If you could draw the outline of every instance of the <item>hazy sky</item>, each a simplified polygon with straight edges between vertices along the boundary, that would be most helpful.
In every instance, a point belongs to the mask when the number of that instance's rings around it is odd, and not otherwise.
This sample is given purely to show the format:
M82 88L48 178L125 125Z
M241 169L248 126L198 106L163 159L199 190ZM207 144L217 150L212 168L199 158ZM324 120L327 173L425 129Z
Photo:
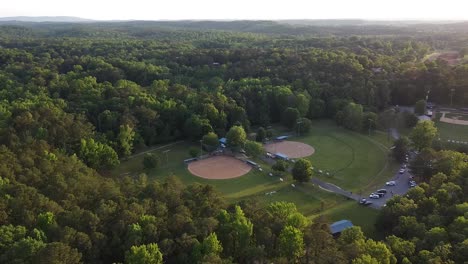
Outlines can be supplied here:
M461 19L468 20L468 0L228 0L95 0L1 0L0 17L13 16L76 16L86 18L106 20L111 19L125 20L130 19L160 20L193 19L309 19L342 18L389 19L428 19L457 20Z

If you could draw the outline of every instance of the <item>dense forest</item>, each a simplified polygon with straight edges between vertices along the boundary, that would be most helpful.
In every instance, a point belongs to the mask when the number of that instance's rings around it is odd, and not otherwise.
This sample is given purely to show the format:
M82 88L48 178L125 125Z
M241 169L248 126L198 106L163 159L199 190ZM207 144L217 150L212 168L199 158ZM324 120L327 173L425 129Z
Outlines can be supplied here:
M384 111L392 105L411 105L427 96L434 104L468 105L468 63L463 61L453 66L443 60L427 60L428 55L440 49L456 50L462 56L468 55L467 34L463 24L439 25L391 26L386 25L346 26L293 25L267 21L240 21L234 22L133 22L76 24L72 23L0 23L0 263L347 263L462 263L468 260L468 157L464 154L446 150L425 148L417 161L427 182L409 192L407 197L395 197L381 213L377 226L386 237L382 242L366 238L358 227L348 229L337 239L332 238L325 218L310 220L299 213L294 204L280 202L264 207L249 200L229 205L213 187L199 184L184 186L175 177L163 182L150 180L144 175L136 177L110 175L109 170L138 149L179 139L198 140L210 131L222 136L234 125L242 125L247 131L291 118L331 118L344 127L357 131L367 129L371 118L381 126L386 127Z

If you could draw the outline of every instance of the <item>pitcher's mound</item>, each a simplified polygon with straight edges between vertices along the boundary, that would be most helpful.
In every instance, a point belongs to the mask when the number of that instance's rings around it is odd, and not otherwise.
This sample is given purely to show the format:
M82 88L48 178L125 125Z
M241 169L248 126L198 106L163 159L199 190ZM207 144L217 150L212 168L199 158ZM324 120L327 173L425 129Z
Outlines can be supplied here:
M290 158L300 158L309 156L313 154L314 154L315 150L312 146L299 142L291 141L282 141L280 142L276 142L265 145L265 149L269 152L274 154L277 153L281 153L286 155Z
M188 170L193 174L202 178L209 179L227 179L239 177L244 175L250 171L252 167L240 160L227 156L217 156L193 162L188 165Z

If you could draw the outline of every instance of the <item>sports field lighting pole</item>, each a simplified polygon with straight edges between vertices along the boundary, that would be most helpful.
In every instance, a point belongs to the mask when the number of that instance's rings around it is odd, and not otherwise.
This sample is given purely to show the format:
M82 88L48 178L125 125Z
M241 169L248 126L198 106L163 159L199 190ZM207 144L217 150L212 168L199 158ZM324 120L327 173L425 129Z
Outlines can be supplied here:
M203 143L202 145L203 140L200 140L200 159L201 159L203 151L202 149Z
M168 153L170 150L171 149L167 150L166 150L162 152L166 154L166 167L168 164Z
M450 106L452 106L453 102L453 94L455 90L455 89L452 88L451 91L451 95L450 93L451 98L451 102Z
M298 122L297 120L298 128L298 136L300 136L300 126L302 123L303 122L299 120Z

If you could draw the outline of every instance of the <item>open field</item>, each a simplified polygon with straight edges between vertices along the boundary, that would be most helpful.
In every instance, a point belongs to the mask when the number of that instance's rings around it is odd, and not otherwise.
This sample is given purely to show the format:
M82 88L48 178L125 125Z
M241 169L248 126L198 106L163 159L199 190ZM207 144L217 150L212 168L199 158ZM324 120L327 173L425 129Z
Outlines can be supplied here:
M439 134L441 139L445 141L449 139L451 140L464 141L468 141L468 126L453 124L442 122L439 121L440 115L441 114L437 114L437 119L436 117L435 123L438 129Z
M356 202L348 201L342 196L324 191L314 186L310 183L298 185L294 189L290 184L295 182L289 176L285 176L282 183L277 176L268 176L271 167L259 159L253 159L263 168L262 172L256 169L252 169L246 174L237 178L220 180L209 180L192 175L182 160L189 158L188 149L198 144L184 142L165 148L160 148L154 152L161 155L162 164L160 168L145 171L142 166L143 154L123 162L114 172L115 174L136 175L145 172L151 179L162 180L174 174L185 184L198 183L213 185L230 202L234 202L244 199L255 199L264 204L276 201L286 201L295 203L300 211L308 216L315 216L320 214L329 215L332 221L340 217L351 220L356 224L364 223L366 225L374 220L376 213L374 209L358 206ZM313 127L309 134L299 137L292 138L292 140L308 144L316 149L314 155L307 157L312 163L315 168L331 173L329 177L324 174L315 176L356 193L364 193L380 185L393 175L398 166L387 160L387 148L390 144L385 133L375 133L370 137L337 127L331 120L313 121ZM285 133L283 129L279 128L274 131L279 134ZM369 232L374 232L372 228L362 226ZM264 194L269 192L275 192L269 196ZM163 155L166 150L170 151Z
M382 174L388 166L388 151L384 145L381 146L377 141L372 142L367 136L349 131L338 127L330 121L320 121L314 124L313 129L309 135L294 139L309 144L315 148L315 154L309 157L314 167L324 172L321 174L317 173L316 176L325 181L330 182L348 190L355 192L361 190L372 181L374 181L376 176ZM329 177L326 172L330 173Z

